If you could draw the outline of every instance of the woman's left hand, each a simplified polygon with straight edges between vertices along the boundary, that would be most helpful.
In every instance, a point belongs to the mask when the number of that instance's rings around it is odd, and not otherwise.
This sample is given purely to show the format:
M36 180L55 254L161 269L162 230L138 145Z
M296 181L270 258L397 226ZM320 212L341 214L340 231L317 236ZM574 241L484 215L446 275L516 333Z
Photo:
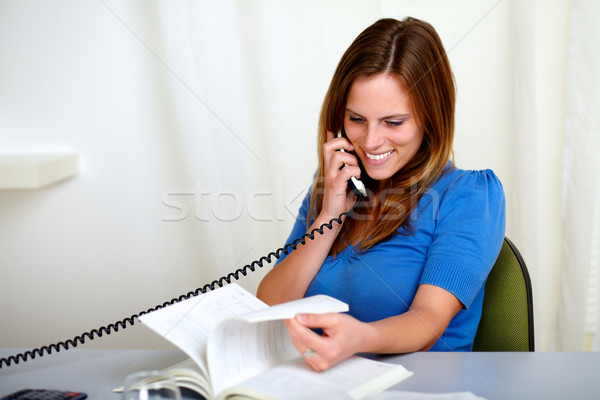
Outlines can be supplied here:
M368 324L361 322L349 315L337 313L329 314L300 314L291 319L285 321L290 336L295 347L303 356L308 365L316 371L323 371L355 354L364 350L364 345L370 328ZM310 328L320 328L323 332L323 336L316 333Z

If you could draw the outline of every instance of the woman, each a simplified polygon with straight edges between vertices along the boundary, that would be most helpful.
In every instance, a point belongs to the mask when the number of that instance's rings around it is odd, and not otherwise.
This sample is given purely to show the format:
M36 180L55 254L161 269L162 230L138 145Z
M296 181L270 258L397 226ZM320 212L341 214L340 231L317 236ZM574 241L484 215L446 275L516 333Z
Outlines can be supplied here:
M441 41L431 24L412 18L401 20L385 19L378 21L360 34L344 54L336 70L323 104L319 129L319 168L310 192L304 201L290 237L290 241L351 209L350 215L319 236L294 250L263 278L257 296L270 305L320 293L330 295L348 303L350 308L349 314L299 315L285 322L293 342L313 370L323 370L356 353L403 353L425 350L448 351L470 351L481 314L484 282L500 251L505 229L504 197L501 184L492 171L467 171L456 168L451 160L454 124L455 90L452 72ZM368 195L356 204L347 182L351 176L361 178L368 190ZM343 131L342 137L334 137L338 131Z

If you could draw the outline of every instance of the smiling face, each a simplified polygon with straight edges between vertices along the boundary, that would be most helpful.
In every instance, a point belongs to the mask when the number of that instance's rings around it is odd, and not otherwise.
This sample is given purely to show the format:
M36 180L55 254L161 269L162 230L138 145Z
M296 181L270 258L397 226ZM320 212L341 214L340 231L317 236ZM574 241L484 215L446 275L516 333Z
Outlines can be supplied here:
M408 163L420 148L423 138L423 130L417 123L412 107L410 98L398 80L389 74L379 74L374 76L355 80L350 87L345 109L344 126L347 137L353 145L367 173L371 178L381 181L391 177Z

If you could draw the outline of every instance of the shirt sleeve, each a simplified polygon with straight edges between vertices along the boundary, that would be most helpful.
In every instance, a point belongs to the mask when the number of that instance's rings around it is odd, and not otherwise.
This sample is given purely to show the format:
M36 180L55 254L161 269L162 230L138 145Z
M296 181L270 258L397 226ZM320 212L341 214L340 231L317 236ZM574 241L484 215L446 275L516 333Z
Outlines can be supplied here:
M436 225L424 270L419 284L431 284L445 289L454 294L462 303L465 308L469 307L483 286L491 269L497 258L503 242L505 231L505 200L501 182L491 170L482 171L465 171L450 182L444 195L438 198L438 209Z
M302 237L307 231L307 220L309 212L309 206L310 202L311 190L309 190L302 202L297 217L287 241L284 243L289 244L298 239ZM282 260L286 258L287 254L282 253L281 257L277 261L275 265L279 264ZM291 249L286 249L286 251L291 252Z

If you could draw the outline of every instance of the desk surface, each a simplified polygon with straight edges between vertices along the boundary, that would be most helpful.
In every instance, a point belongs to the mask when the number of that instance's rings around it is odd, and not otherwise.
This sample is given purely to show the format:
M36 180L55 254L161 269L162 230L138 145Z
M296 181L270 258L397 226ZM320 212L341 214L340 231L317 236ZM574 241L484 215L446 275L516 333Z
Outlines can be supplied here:
M434 393L469 391L488 400L549 399L600 399L600 381L597 376L600 369L600 353L550 353L538 352L534 353L417 353L405 355L381 357L383 361L399 363L414 372L413 376L393 387L393 389ZM180 351L114 350L73 349L0 369L0 396L25 388L38 388L82 391L88 393L89 399L120 399L111 390L118 385L125 375L133 371L165 368L186 358ZM0 358L18 353L21 349L0 349Z

